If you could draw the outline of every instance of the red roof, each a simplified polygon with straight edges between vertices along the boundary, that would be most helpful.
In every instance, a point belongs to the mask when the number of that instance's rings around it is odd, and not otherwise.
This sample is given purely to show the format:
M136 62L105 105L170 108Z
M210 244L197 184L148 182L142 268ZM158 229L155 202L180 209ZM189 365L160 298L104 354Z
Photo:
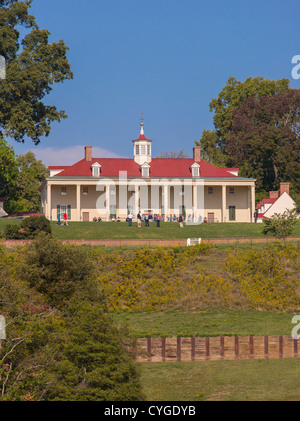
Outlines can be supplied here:
M279 198L265 198L261 201L264 203L273 203Z
M276 202L278 198L265 198L263 199L257 204L257 208L260 209L260 208L263 204L268 203L272 204Z
M133 159L119 158L93 158L91 162L87 162L85 158L71 166L61 167L49 167L49 169L55 169L66 168L55 176L87 177L92 176L91 166L97 162L101 165L101 177L119 177L119 172L122 171L127 172L127 177L141 177L140 165L136 163ZM173 158L153 158L150 163L149 177L192 177L190 166L194 164L194 159ZM235 178L238 176L229 173L227 168L219 168L205 161L201 160L200 163L200 177L218 177Z
M60 165L62 166L49 166L48 168L51 170L61 169L62 170L68 168L69 166L62 165L64 166Z
M152 140L148 139L143 135L145 134L140 134L139 138L137 139L132 140L133 142L142 140L146 140L152 142Z

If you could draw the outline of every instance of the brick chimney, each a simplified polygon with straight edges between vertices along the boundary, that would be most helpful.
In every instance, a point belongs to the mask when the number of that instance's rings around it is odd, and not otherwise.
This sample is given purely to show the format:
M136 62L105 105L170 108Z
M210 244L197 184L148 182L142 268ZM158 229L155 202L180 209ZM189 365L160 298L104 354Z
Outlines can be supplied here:
M86 162L91 162L92 160L92 146L85 146L85 158Z
M201 146L197 146L193 147L193 158L194 162L195 162L199 163L201 159Z
M288 195L289 193L289 187L290 183L287 183L283 182L281 183L280 184L280 193L279 191L280 197L285 191Z
M269 191L269 198L272 199L277 199L279 195L278 192L279 191Z

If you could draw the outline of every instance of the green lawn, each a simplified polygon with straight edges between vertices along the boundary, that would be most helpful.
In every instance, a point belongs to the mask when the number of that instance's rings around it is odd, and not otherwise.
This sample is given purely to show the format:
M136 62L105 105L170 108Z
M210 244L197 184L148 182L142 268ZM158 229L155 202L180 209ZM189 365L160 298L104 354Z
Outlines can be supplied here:
M180 310L175 310L144 312L136 312L120 313L114 314L114 319L119 323L124 323L128 326L129 332L128 336L133 337L148 337L205 336L225 336L236 335L240 336L249 335L259 336L268 335L290 335L293 327L292 320L293 314L289 313L283 313L237 310L232 310L221 308L210 308L208 309Z
M284 359L262 360L215 361L168 363L137 363L141 373L143 389L147 401L168 401L172 402L189 401L300 401L300 385L299 378L300 374L299 359Z
M209 238L226 238L257 237L265 237L262 232L263 224L247 223L211 223L196 225L185 225L181 229L178 223L161 223L161 227L157 227L155 222L151 222L148 228L143 224L140 229L135 222L131 228L126 222L74 222L70 221L68 226L58 225L53 221L51 225L54 237L58 239L83 239L87 240L104 239L161 239L200 238L208 239ZM0 231L3 231L6 224L13 223L20 223L21 219L14 219L0 218ZM300 221L293 232L293 236L300 236Z

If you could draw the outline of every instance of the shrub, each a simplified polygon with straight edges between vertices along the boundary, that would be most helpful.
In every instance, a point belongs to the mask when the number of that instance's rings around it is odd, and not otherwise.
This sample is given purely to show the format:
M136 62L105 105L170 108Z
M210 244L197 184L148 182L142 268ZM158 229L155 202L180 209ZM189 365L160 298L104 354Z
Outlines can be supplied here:
M275 213L273 216L268 219L264 219L263 222L264 223L263 232L265 234L270 233L279 238L284 239L292 234L298 219L298 216L295 209L291 210L287 210L282 214Z
M6 226L4 231L4 235L6 239L28 239L36 237L39 233L44 232L51 235L51 230L50 221L44 216L30 216L30 217L23 219L20 225L10 224Z

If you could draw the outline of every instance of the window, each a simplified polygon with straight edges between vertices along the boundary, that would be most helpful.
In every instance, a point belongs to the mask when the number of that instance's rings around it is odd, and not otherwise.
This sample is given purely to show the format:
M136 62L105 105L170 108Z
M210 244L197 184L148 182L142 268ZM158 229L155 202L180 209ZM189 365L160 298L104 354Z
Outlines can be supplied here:
M93 176L95 177L99 177L100 171L99 167L93 167Z
M83 195L88 195L88 186L83 186Z
M149 175L149 168L147 167L143 167L142 170L142 176L144 177L148 177Z
M136 155L139 155L139 145L136 145Z
M62 187L61 188L61 195L66 195L67 194L67 190L65 186L64 186Z
M191 166L192 176L193 177L199 177L200 173L200 165L196 163L195 163Z
M146 146L145 145L141 145L141 154L144 155L146 154Z
M101 165L97 162L95 162L92 166L92 173L93 177L100 177L100 171Z
M150 155L151 153L150 145L147 145L147 155Z
M213 192L213 187L208 187L208 195L213 195L214 191Z
M230 196L234 196L235 194L235 188L233 187L229 187L229 194Z

